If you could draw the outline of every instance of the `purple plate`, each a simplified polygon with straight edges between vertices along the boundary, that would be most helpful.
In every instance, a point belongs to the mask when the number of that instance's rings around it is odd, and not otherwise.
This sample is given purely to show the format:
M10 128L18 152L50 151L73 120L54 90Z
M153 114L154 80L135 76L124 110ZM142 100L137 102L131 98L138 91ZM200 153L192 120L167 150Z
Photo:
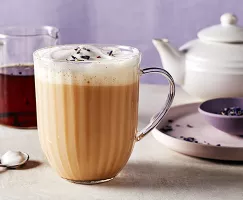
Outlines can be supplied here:
M212 159L234 161L243 161L243 137L240 137L223 132L210 125L204 118L202 114L198 112L198 108L201 103L191 103L189 104L180 105L172 107L164 118L152 132L152 133L156 140L168 148L180 153L191 156L203 158ZM172 131L163 131L164 127L168 125L172 127ZM197 142L191 142L184 139L190 137L195 138ZM189 123L190 127L187 126Z
M243 116L230 116L217 114L225 108L234 107L238 107L243 108L243 98L216 98L218 99L214 99L206 101L200 105L198 109L199 111L210 124L216 128L224 132L235 135L243 135Z

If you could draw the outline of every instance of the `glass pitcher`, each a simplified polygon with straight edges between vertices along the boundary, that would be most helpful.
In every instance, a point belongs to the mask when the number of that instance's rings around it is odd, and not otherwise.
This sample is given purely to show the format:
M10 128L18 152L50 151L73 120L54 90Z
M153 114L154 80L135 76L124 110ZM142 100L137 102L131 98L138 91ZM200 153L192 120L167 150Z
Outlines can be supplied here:
M57 45L59 38L59 31L56 27L44 26L42 27L10 27L0 28L0 124L18 128L36 128L37 126L36 112L35 89L34 76L33 53L36 50L43 47Z

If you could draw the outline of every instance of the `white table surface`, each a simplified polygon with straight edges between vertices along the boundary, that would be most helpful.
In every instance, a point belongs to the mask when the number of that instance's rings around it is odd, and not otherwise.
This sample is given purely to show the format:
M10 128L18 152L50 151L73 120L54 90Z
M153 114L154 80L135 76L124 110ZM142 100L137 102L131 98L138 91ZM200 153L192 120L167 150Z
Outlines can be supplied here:
M131 157L123 171L112 181L103 184L90 186L74 184L62 179L50 168L41 151L36 130L20 130L12 129L0 126L0 154L9 149L25 151L30 154L30 162L23 169L4 171L0 171L0 200L37 199L53 199L51 200L74 199L106 199L111 200L122 199L126 200L135 199L191 200L219 200L223 199L234 200L239 200L243 199L243 163L228 163L218 162L194 158L182 155L167 149L159 143L150 134L141 141L136 144ZM139 127L141 127L147 123L154 112L160 108L160 104L164 101L167 91L167 87L159 85L141 85L140 96ZM180 104L196 101L178 88L174 104Z

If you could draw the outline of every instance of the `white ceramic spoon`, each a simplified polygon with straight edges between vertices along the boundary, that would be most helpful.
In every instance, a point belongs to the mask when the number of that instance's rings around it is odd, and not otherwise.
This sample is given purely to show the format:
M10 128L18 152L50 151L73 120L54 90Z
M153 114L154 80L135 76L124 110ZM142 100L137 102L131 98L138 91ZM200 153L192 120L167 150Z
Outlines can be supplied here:
M23 152L19 152L24 159L22 160L24 161L22 161L17 164L12 164L10 163L9 165L9 163L5 161L5 163L3 164L0 163L0 167L5 167L11 169L15 169L25 164L29 159L29 155L27 153ZM2 158L0 159L1 161L2 159Z

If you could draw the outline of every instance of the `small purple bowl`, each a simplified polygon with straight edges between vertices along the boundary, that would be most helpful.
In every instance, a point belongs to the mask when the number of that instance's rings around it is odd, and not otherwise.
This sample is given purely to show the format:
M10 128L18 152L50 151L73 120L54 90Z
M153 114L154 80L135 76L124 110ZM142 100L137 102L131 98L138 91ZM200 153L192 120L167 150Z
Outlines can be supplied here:
M243 116L230 116L217 114L225 108L234 107L239 107L243 109L243 98L216 98L218 99L214 99L206 101L201 104L198 109L199 111L210 124L216 128L224 132L234 135L243 135Z

